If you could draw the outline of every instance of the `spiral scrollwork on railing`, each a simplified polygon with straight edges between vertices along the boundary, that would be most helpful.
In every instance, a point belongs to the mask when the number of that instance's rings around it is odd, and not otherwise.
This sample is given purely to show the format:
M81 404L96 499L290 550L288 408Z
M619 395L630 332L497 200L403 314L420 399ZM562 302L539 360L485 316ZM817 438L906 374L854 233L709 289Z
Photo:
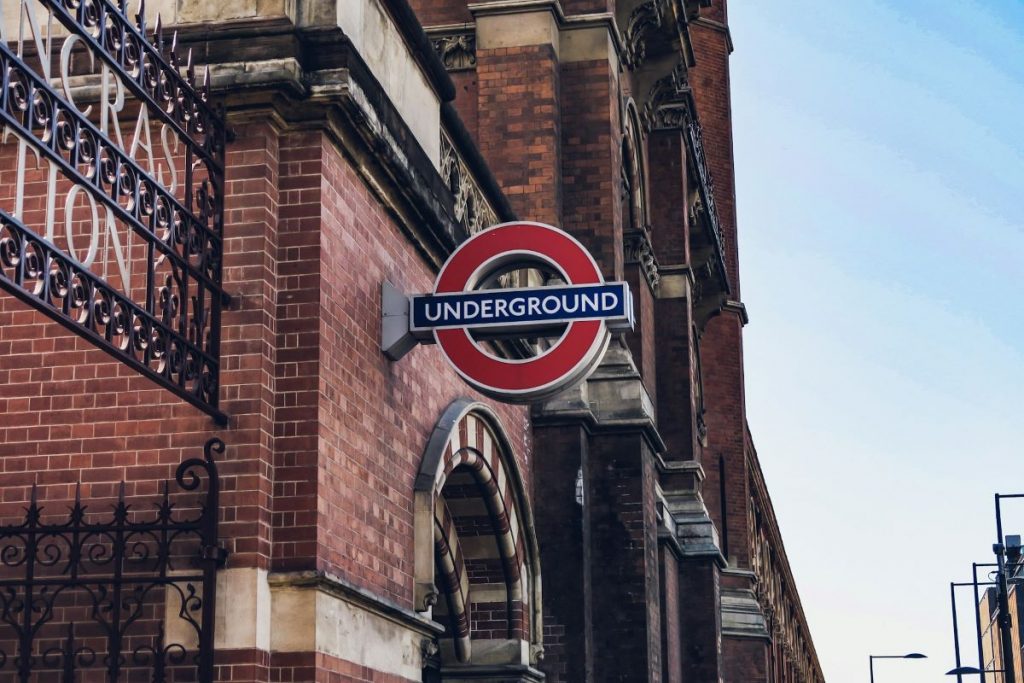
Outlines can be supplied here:
M5 144L12 133L22 148L18 164L24 164L25 148L50 169L47 197L46 215L23 208L25 169L19 168L14 206L0 207L0 286L222 422L227 419L218 408L220 312L226 298L222 284L225 127L223 112L211 103L209 69L199 85L191 55L180 58L176 34L166 41L159 17L153 32L147 28L144 1L131 19L127 0L39 0L47 25L60 23L69 33L61 50L59 77L46 65L37 73L22 54L20 42L0 41L0 120ZM125 144L130 134L108 128L105 114L99 124L72 100L70 54L84 46L96 67L89 77L137 100L140 112L132 145ZM149 150L149 168L136 149L140 130L159 125L168 179ZM76 258L72 223L91 218L89 246L82 258ZM53 228L57 214L63 214L66 237ZM98 265L96 252L100 234L107 239ZM109 264L120 276L119 286L107 273ZM85 197L86 208L74 209L78 196ZM144 249L133 248L130 239L140 240ZM134 275L144 265L144 278Z
M162 683L174 680L213 681L213 637L216 573L226 554L217 543L219 480L214 455L225 452L223 442L212 438L205 446L203 457L184 460L174 472L174 488L166 482L159 500L144 506L127 497L123 483L114 504L94 513L82 502L79 488L66 514L53 518L38 500L35 486L20 523L0 526L0 678L24 682L40 680L93 680L96 674L111 682L137 680L142 670L145 680Z

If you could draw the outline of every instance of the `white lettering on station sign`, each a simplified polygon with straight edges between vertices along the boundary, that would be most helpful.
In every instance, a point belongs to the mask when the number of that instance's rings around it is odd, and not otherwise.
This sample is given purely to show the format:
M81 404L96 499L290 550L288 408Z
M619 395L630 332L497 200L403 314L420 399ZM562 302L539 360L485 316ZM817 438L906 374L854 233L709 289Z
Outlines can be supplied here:
M625 282L605 283L594 259L579 242L560 229L539 223L518 222L499 225L474 235L457 248L437 275L434 292L407 297L385 282L383 289L382 350L395 361L419 343L437 343L450 364L470 385L485 394L511 403L541 400L584 380L602 359L612 331L625 331L633 329L633 298ZM556 274L566 285L510 289L487 287L501 271L539 266ZM480 343L484 339L527 337L554 337L553 343L532 358L502 358Z

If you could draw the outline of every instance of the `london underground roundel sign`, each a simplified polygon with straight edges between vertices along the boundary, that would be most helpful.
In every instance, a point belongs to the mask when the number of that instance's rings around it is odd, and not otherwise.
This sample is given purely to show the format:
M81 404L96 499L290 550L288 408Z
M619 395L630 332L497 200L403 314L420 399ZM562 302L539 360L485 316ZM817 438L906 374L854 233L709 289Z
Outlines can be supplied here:
M508 402L526 402L550 396L584 379L596 367L608 345L611 330L632 329L632 296L626 283L605 283L595 260L577 240L555 227L538 223L518 222L499 225L475 234L456 249L438 273L433 293L397 299L385 284L383 345L390 357L401 356L414 342L436 342L451 365L469 384L485 394ZM488 350L478 339L483 338L536 337L555 330L562 332L541 354L525 359L503 358ZM556 273L566 285L515 289L490 288L499 272L535 266ZM405 307L405 317L398 311Z

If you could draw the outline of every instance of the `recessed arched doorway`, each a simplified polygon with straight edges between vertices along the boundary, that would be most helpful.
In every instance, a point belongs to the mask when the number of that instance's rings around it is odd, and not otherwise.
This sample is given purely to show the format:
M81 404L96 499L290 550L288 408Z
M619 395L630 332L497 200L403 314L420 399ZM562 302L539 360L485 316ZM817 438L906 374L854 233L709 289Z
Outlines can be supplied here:
M542 654L540 577L536 542L528 498L510 444L496 415L486 405L461 399L447 408L429 440L415 486L416 526L415 551L416 605L445 628L424 669L424 681L539 681L544 677L534 668Z

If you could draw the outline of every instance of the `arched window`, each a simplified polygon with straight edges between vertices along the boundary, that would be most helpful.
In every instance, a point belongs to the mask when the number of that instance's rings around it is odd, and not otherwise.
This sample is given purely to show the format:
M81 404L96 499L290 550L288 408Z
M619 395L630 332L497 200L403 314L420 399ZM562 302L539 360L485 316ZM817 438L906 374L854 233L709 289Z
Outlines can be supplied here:
M643 140L635 103L630 99L624 107L623 122L623 133L621 151L622 156L621 179L622 185L623 227L624 231L637 231L646 229L649 222L647 214L646 186L643 155Z

